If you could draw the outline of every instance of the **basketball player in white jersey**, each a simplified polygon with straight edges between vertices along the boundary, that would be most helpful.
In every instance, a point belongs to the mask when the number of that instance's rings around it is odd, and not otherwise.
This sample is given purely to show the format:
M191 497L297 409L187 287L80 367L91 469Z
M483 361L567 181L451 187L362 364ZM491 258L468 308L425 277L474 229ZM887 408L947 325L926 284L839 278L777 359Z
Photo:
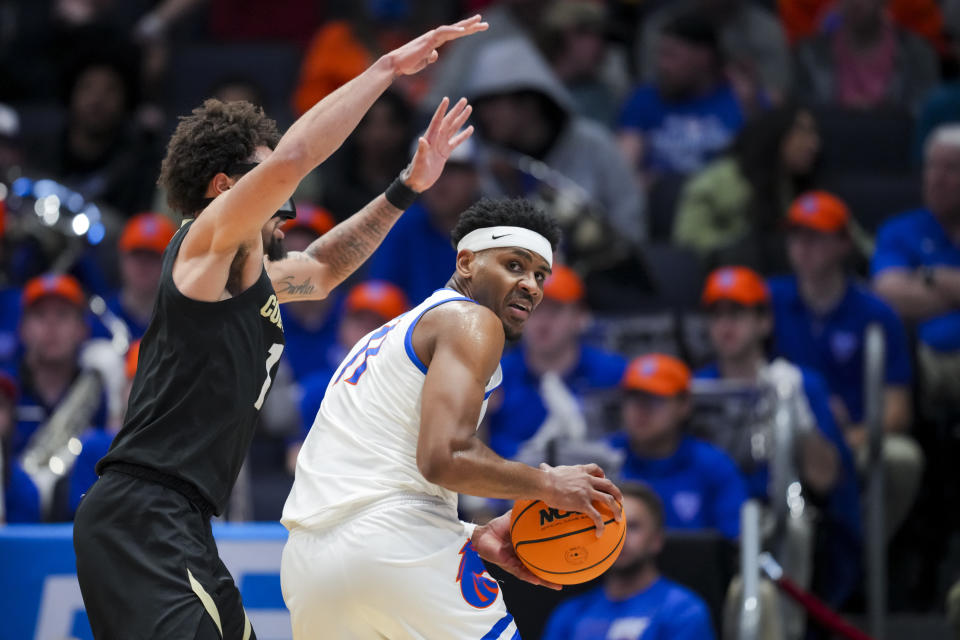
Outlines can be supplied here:
M602 531L603 520L595 505L604 504L612 511L621 494L596 465L534 468L498 457L475 435L489 396L502 380L499 363L506 339L517 340L527 318L542 298L542 284L549 274L560 231L550 217L522 200L481 201L464 212L451 236L458 250L454 274L447 284L416 307L369 334L352 349L331 381L313 426L298 457L294 484L281 520L291 532L283 553L281 574L284 599L291 612L295 640L352 638L509 640L520 637L495 580L486 574L480 556L531 582L544 585L517 560L509 540L509 514L478 527L457 518L457 493L504 499L537 498L556 508L587 513Z

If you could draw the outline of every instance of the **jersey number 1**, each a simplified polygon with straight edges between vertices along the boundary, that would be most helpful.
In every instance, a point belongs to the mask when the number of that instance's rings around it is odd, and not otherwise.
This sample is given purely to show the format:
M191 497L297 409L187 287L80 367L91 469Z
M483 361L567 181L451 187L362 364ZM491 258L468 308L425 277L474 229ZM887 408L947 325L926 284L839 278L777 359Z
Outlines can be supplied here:
M260 410L267 394L272 383L271 370L280 358L284 348L284 344L274 343L270 348L268 352L268 356L266 360L266 378L261 389L259 396L254 405L255 409Z

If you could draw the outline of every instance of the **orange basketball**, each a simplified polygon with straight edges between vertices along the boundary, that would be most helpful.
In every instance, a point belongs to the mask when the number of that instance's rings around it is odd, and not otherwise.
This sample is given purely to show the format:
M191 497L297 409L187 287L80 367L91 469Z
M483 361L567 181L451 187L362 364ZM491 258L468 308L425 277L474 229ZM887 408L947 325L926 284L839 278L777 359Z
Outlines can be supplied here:
M511 539L517 555L530 571L539 577L555 583L571 585L586 582L600 575L612 565L622 549L626 527L625 518L617 523L609 509L602 505L596 506L604 517L605 527L602 537L597 538L595 526L589 516L576 512L569 512L549 507L540 500L516 500L511 517Z

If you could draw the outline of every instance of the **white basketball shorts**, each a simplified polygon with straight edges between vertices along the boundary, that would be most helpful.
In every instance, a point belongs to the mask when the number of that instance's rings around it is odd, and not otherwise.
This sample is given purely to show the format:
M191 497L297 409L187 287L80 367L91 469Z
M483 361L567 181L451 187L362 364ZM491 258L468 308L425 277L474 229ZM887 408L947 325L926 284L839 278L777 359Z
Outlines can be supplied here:
M281 577L283 597L290 611L294 640L384 640L520 640L516 626L504 603L499 584L489 575L469 542L466 525L447 512L449 508L426 499L395 500L364 512L344 523L320 531L297 527L291 532L282 554Z

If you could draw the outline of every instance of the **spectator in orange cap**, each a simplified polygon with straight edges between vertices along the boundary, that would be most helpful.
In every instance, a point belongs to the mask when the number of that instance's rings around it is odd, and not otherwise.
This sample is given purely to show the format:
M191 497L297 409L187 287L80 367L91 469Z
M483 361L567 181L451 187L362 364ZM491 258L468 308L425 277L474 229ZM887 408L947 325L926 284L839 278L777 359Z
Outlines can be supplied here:
M491 398L488 424L490 447L500 455L507 458L515 457L523 444L531 438L552 418L564 418L566 404L560 399L555 399L548 390L556 388L546 383L548 373L558 377L563 384L559 391L566 390L580 405L589 396L599 391L616 388L626 366L626 358L585 344L582 339L591 319L584 303L585 287L577 273L565 265L555 264L552 275L544 282L544 299L527 321L521 345L507 353L502 360L503 384Z
M141 338L145 332L151 317L160 280L163 252L177 230L171 219L161 214L148 212L136 215L125 225L118 243L121 283L121 289L106 300L108 308L126 324L133 338ZM94 336L109 336L101 327L95 327Z
M893 533L907 515L919 489L923 466L923 456L918 446L908 435L911 419L911 366L909 346L902 322L893 310L872 292L856 283L848 274L846 263L852 249L849 228L851 216L844 202L830 193L819 191L801 195L788 210L787 250L794 274L770 280L774 318L774 351L796 364L817 371L826 381L834 416L857 459L858 467L865 470L868 457L864 379L865 338L868 325L875 323L882 328L885 339L883 406L883 427L886 433L883 449L888 505L886 512L888 532Z
M622 397L621 430L609 438L609 444L625 453L621 474L623 480L640 480L650 485L663 500L667 529L716 530L729 539L739 537L739 511L747 496L744 481L734 462L719 448L685 433L684 428L691 411L690 394L691 372L684 362L671 356L660 354L651 354L632 360L621 381Z
M326 362L323 367L300 382L302 393L300 407L302 430L298 437L288 441L287 467L292 475L296 463L296 458L303 440L313 423L330 380L340 363L352 347L369 333L390 320L406 312L410 307L408 300L401 289L386 281L370 280L353 287L346 297L337 335L337 341L330 353L332 359Z
M846 597L858 579L860 544L859 494L853 458L831 412L826 386L820 375L811 370L801 368L779 357L772 362L766 351L773 329L770 291L761 276L750 269L735 266L717 269L709 276L702 295L702 303L708 314L709 333L717 362L696 372L697 379L719 379L737 381L764 389L773 386L787 390L796 438L797 472L807 500L823 506L823 523L830 542L824 552L830 559L817 566L814 583L821 595L836 605ZM763 500L776 499L769 496L769 459L773 448L733 447L730 451L745 470L749 496ZM764 431L758 436L772 443L770 432Z
M17 457L23 452L33 434L57 409L82 371L79 359L82 346L89 336L89 327L85 317L86 296L78 282L70 275L47 275L34 278L25 285L22 301L23 312L19 329L23 352L17 372L20 390L17 408L17 422L12 439L12 451ZM91 420L91 424L102 428L107 422L107 402L102 399Z
M314 372L329 368L336 358L331 351L336 343L337 321L342 300L339 294L335 291L323 300L302 300L281 306L286 344L282 361L288 363L296 380L302 380ZM310 204L298 203L296 218L285 223L282 229L285 235L284 246L290 251L303 251L315 240L332 229L336 222L328 210ZM278 294L294 286L291 280L291 284L277 283ZM311 288L315 285L309 281L297 283L296 288Z
M12 455L11 442L14 426L18 391L15 378L0 370L0 460L2 472L0 476L0 488L2 488L2 508L0 508L0 525L8 523L32 523L41 521L41 513L39 493L31 478L23 469L16 458Z

